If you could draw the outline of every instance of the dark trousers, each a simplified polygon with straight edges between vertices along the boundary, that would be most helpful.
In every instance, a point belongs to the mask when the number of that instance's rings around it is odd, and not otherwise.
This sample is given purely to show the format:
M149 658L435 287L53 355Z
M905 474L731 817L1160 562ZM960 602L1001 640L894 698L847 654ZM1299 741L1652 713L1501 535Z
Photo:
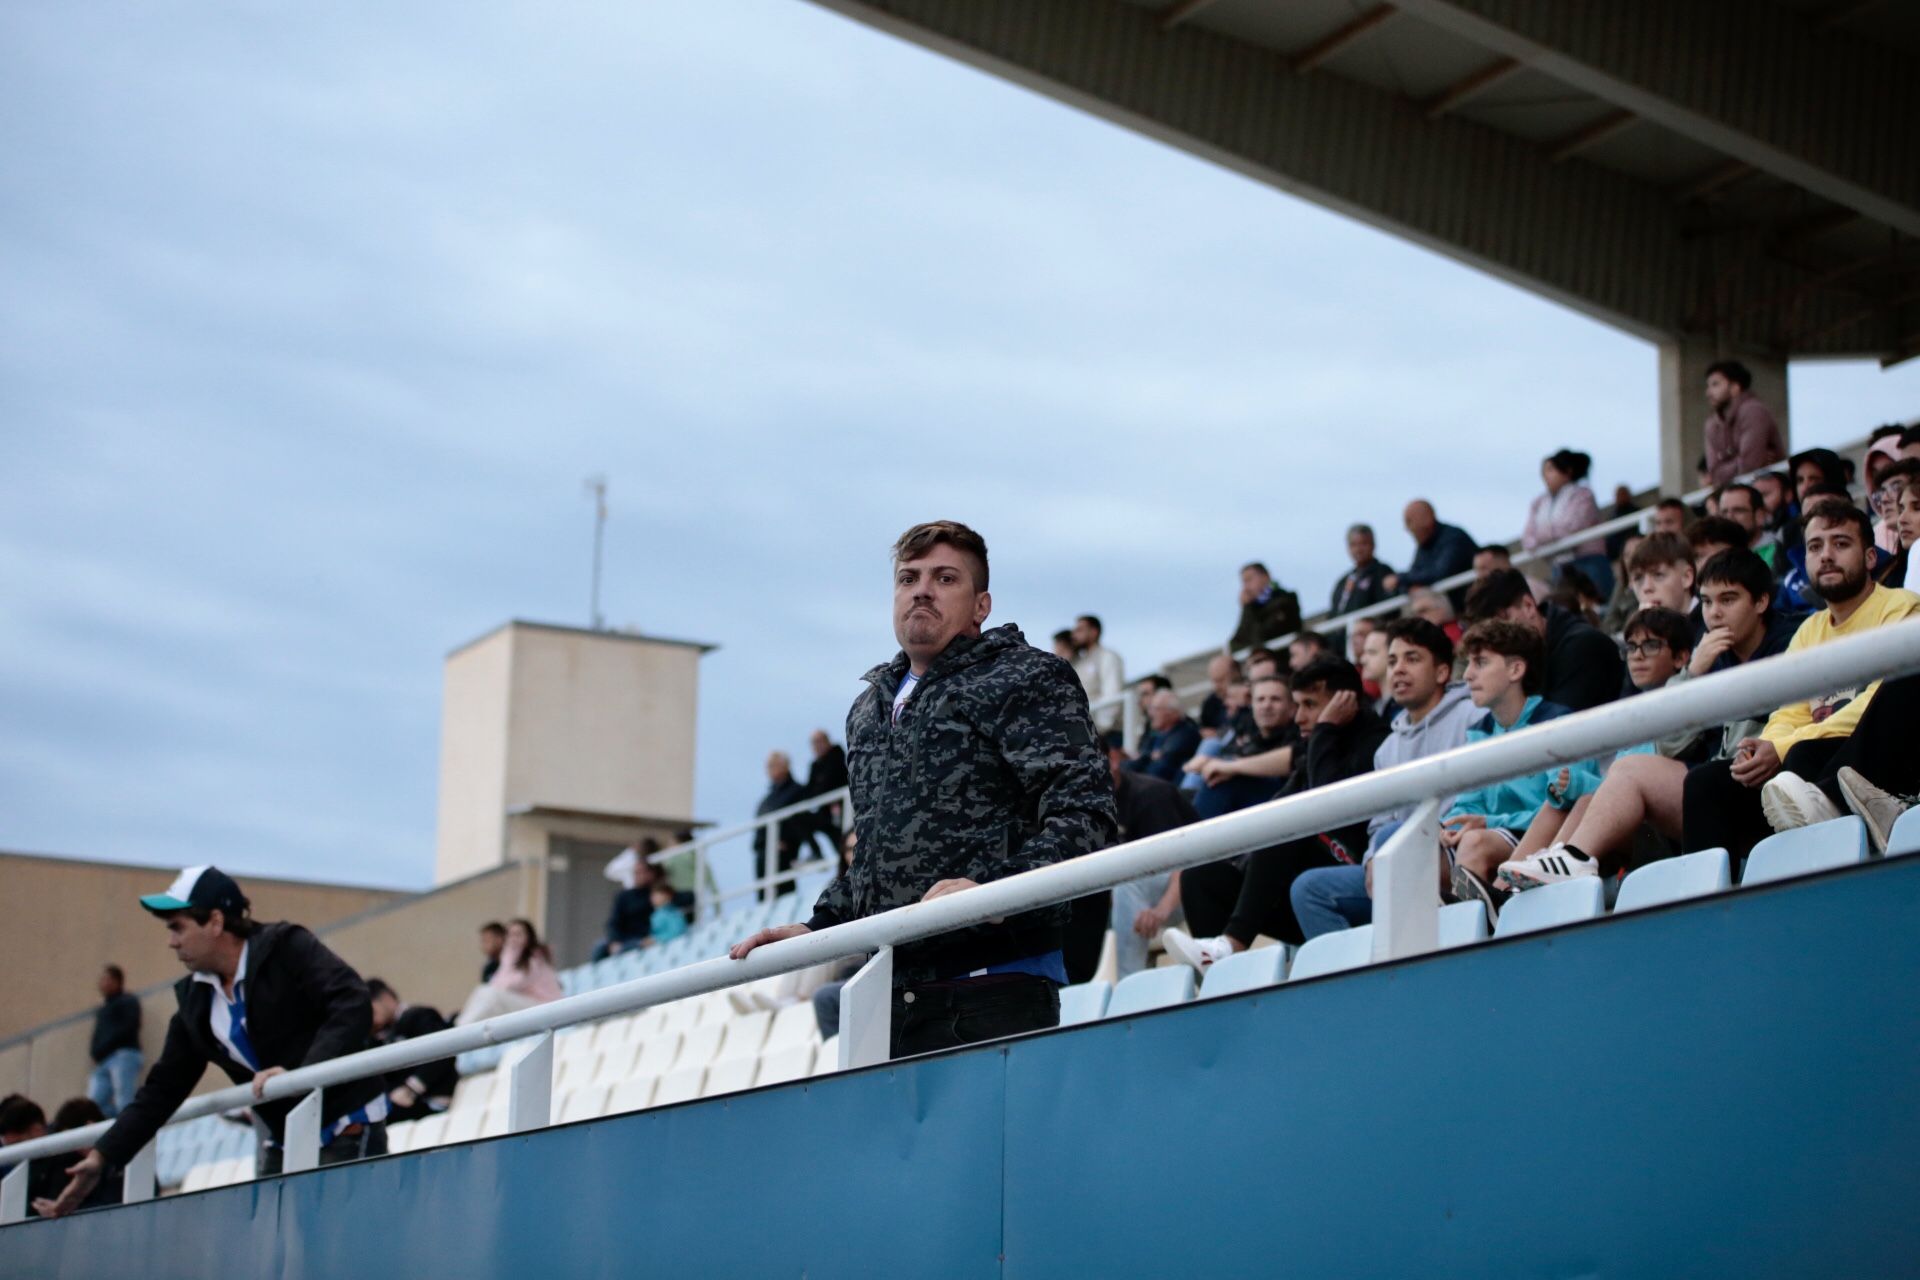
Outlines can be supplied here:
M1194 937L1226 935L1247 946L1262 934L1296 946L1306 939L1292 908L1291 890L1294 879L1311 868L1341 865L1343 861L1333 852L1336 841L1358 858L1365 848L1363 827L1357 845L1352 831L1337 833L1331 842L1327 836L1306 837L1247 854L1242 866L1234 858L1187 869L1181 875L1181 904Z
M897 1059L1057 1026L1059 1021L1059 990L1049 979L1027 974L1005 974L958 981L931 983L894 990L892 1000L890 1057Z
M1065 965L1069 982L1075 984L1091 981L1098 966L1111 912L1111 892L1103 891L1074 900L1070 905L1070 916L1065 928L1063 947Z
M346 1133L321 1146L318 1163L323 1167L386 1154L388 1150L385 1122L361 1125L358 1132ZM262 1177L277 1175L282 1172L284 1154L282 1148L262 1142L258 1149L256 1159L256 1175Z
M767 853L763 843L756 851L756 879L788 870L796 864L797 851L793 843L788 840L790 827L795 840L801 838L797 827L792 823L782 824L781 833L783 842L776 855L776 865L769 868ZM762 900L770 900L795 889L795 880L784 879L775 882L771 887L763 887L760 894Z
M1920 726L1920 675L1883 682L1849 737L1809 740L1790 749L1783 761L1783 771L1791 772L1824 790L1844 814L1847 806L1835 780L1839 768L1852 767L1882 789L1907 795L1920 788L1920 746L1916 746L1916 726ZM1731 761L1720 760L1701 765L1687 773L1683 795L1683 838L1688 852L1724 846L1735 859L1743 858L1755 843L1773 832L1761 810L1760 788L1744 786L1731 778Z

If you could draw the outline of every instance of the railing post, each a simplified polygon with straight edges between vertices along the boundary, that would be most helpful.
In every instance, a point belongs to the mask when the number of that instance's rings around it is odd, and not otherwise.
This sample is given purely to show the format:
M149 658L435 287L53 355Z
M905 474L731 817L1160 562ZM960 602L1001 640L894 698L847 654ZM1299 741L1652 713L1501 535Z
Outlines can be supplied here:
M126 1165L123 1171L123 1203L130 1204L151 1200L155 1194L157 1178L157 1137L143 1146Z
M547 1030L508 1067L508 1132L518 1133L545 1127L551 1123L554 1034Z
M842 988L839 1015L839 1069L844 1070L886 1062L891 1059L891 1018L893 947L882 947Z
M1387 841L1373 859L1373 908L1372 959L1374 963L1435 951L1438 945L1440 800L1433 798L1422 803L1414 813Z
M315 1089L302 1098L287 1116L283 1138L282 1172L295 1173L317 1168L319 1163L323 1090Z
M4 1177L0 1177L0 1225L24 1221L27 1215L28 1203L28 1178L32 1161L23 1160L6 1171Z

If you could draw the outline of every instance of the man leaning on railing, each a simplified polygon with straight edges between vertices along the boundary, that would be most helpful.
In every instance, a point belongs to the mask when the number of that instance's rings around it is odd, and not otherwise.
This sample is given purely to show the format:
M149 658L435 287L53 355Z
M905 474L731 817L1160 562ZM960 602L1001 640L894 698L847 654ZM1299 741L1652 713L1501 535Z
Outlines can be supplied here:
M1090 720L1087 698L1072 668L1060 658L1031 647L1013 624L981 631L991 609L986 544L964 524L937 522L911 528L893 548L894 632L903 652L869 672L846 725L852 804L858 841L851 865L827 887L807 924L764 929L731 948L736 961L760 945L963 890L1100 849L1118 834L1112 784ZM904 946L895 954L891 1054L899 1057L1057 1025L1059 988L1066 980L1062 947L1066 908L1054 905Z

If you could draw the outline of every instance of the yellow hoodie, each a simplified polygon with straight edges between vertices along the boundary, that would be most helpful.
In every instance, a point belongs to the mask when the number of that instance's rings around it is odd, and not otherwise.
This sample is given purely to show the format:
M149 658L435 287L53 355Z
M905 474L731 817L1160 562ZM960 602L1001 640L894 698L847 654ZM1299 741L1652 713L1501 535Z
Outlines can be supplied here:
M1782 707L1770 717L1760 736L1772 744L1783 759L1791 747L1805 741L1850 736L1880 683L1877 679L1862 690L1857 685ZM1835 625L1831 611L1823 609L1806 620L1795 633L1786 650L1788 654L1920 615L1920 595L1901 589L1876 585L1844 624Z

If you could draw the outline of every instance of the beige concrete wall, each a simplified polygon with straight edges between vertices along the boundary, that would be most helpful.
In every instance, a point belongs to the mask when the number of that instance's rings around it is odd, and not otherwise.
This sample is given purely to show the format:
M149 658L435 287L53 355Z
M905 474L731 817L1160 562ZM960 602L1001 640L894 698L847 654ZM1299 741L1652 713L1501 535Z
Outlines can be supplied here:
M515 625L506 797L508 807L530 806L691 819L692 806L699 649L626 636Z
M525 913L524 898L529 879L523 867L507 866L420 896L388 895L392 901L315 932L364 976L384 977L411 1002L435 1004L452 1017L477 979L481 963L476 934L479 923ZM25 1091L50 1112L66 1099L84 1094L91 1063L88 1051L94 997L60 1011L73 1016L34 1029L30 1036L0 1048L0 1092ZM149 1065L158 1057L176 1002L172 983L178 976L177 966L158 987L142 991L142 1050ZM209 1071L196 1092L204 1092L228 1084L223 1074Z
M502 628L449 655L444 667L436 843L435 883L448 883L500 864L503 857L502 837L509 734L508 713L514 629Z
M0 853L0 885L11 908L7 927L0 931L0 973L5 975L6 995L0 1002L0 1040L98 1002L95 982L102 965L116 962L125 970L130 990L179 976L180 968L165 944L164 929L137 904L139 896L165 890L177 870ZM291 919L316 928L407 895L394 891L352 886L299 883L237 874L259 920Z

